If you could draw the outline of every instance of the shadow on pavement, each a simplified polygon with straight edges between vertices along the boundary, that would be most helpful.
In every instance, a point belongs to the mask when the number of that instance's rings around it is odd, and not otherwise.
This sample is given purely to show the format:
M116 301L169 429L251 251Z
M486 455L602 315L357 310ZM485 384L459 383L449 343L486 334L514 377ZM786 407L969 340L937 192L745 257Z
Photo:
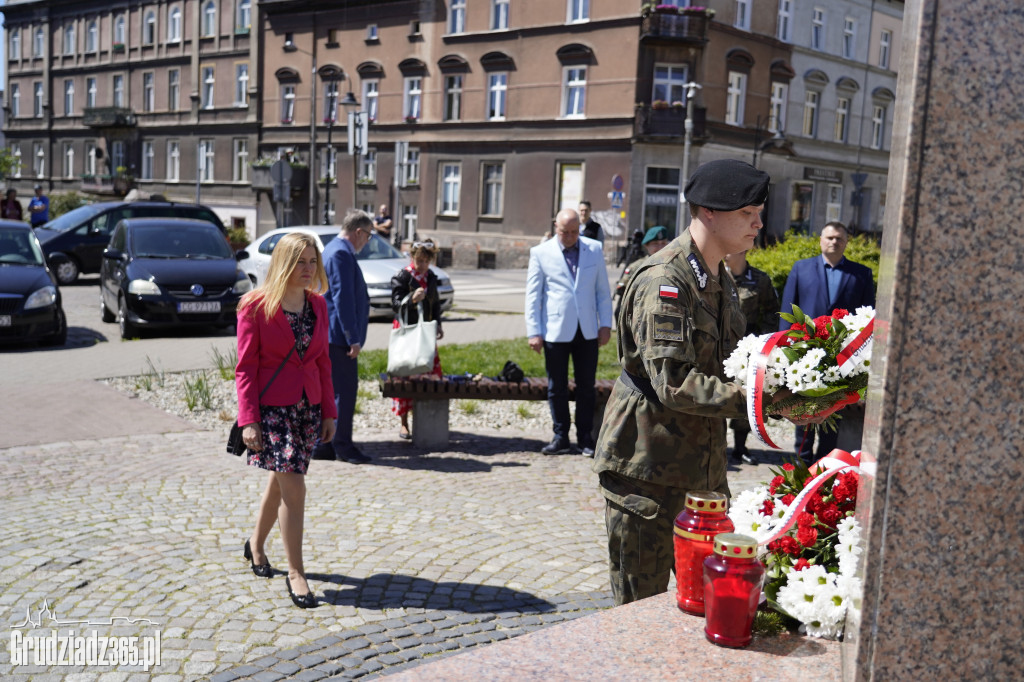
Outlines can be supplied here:
M91 347L97 344L108 340L106 336L99 332L85 327L69 326L66 344L59 346L48 346L36 341L27 341L20 343L0 346L0 352L9 353L48 352L70 349Z
M375 610L393 609L416 606L434 610L456 610L468 613L489 613L507 611L514 611L518 613L548 613L556 610L556 605L532 594L503 587L461 582L437 582L432 580L400 574L377 574L361 579L344 576L311 573L309 577L316 580L337 585L339 589L322 589L322 600L333 605L350 606Z

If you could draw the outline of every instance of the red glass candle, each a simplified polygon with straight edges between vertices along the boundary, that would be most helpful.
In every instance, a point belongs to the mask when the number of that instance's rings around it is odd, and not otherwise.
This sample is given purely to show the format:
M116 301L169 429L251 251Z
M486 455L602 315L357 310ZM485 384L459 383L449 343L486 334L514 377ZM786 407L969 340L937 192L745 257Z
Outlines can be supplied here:
M729 647L743 647L748 645L752 638L752 627L765 577L765 570L757 557L757 544L755 539L748 536L732 533L724 533L716 536L714 543L714 553L704 561L704 581L706 616L705 634L708 640L716 644Z
M703 559L713 554L713 539L720 533L732 532L735 526L726 514L727 498L724 494L708 491L691 491L686 494L685 507L675 520L674 552L677 587L677 603L680 609L695 615L704 615Z

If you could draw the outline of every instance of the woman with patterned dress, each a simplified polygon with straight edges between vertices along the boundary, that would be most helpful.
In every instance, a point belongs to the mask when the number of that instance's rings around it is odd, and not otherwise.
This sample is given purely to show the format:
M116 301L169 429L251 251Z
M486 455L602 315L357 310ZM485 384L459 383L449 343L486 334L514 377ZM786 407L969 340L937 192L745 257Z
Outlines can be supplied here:
M320 293L327 291L327 280L314 236L299 232L284 235L274 249L264 285L242 297L237 312L238 361L236 375L240 425L248 452L248 464L269 471L252 535L244 544L244 555L256 576L270 578L273 573L264 551L264 542L278 520L288 566L286 586L293 603L301 608L316 607L316 599L306 580L302 557L305 487L304 477L317 442L330 442L335 431L337 414L328 353L328 321L326 304Z
M416 324L419 319L417 304L423 302L424 315L425 321L437 321L437 339L443 339L443 331L441 325L441 301L438 292L438 279L435 273L429 269L436 256L438 247L432 242L415 242L410 250L412 262L391 279L392 307L396 314L392 328L397 328L400 324L399 320L402 301L408 294L412 293L411 302L408 307L407 320L408 324ZM401 423L399 437L405 439L411 439L408 421L408 415L414 403L411 399L393 398L392 412L401 418ZM433 368L429 375L439 378L443 377L439 357L435 349L435 354Z

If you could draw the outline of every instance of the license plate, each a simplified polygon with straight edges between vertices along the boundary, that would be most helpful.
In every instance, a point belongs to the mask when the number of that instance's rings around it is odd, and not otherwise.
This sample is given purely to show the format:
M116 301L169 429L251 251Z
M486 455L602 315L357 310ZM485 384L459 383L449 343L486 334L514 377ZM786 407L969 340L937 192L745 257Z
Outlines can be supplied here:
M12 319L10 315L0 315L0 327L7 327L12 325Z
M201 313L220 312L222 304L218 301L200 301L196 302L178 302L177 309L179 313Z

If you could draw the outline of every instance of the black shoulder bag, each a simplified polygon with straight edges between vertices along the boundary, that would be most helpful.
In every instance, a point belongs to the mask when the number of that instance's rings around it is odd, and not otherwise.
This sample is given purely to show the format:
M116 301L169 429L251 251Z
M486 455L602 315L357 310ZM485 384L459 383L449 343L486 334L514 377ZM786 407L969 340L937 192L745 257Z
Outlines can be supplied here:
M226 448L227 453L237 456L241 456L247 449L243 442L242 430L236 418L231 428ZM263 397L287 362L291 355L296 349L294 344L284 359L260 394L260 399Z

